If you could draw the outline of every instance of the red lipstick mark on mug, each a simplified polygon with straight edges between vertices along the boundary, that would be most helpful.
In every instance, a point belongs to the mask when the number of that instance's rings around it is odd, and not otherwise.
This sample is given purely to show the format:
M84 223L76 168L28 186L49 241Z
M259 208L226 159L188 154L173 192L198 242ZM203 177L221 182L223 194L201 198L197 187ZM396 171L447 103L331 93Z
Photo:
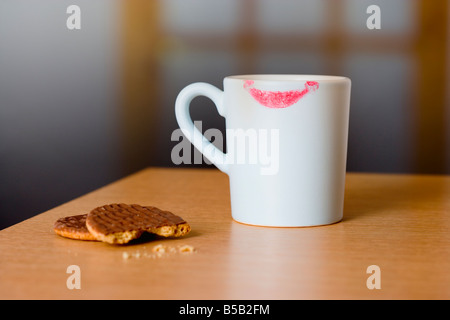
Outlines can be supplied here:
M251 80L244 81L244 89L248 91L253 98L259 103L264 106L277 109L289 107L297 102L304 96L309 92L316 91L319 87L318 82L312 81L307 81L305 84L305 89L300 91L301 90L283 91L285 92L277 91L265 91L257 89L252 87L255 82Z

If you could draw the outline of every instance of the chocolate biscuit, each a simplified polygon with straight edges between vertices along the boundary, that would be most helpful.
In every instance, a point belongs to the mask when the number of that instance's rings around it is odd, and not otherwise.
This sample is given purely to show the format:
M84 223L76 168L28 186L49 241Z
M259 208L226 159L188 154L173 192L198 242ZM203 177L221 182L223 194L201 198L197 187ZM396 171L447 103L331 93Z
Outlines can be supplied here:
M102 206L94 209L87 215L86 224L88 231L98 240L113 244L124 244L141 236L145 231L166 237L178 237L187 234L190 230L190 226L186 221L170 212L166 211L150 206L143 206L136 204L129 205L121 203L119 204L111 204Z
M89 231L86 226L86 222L87 214L78 215L61 218L57 220L54 224L53 228L56 233L61 236L72 239L83 240L90 240L92 241L97 239Z

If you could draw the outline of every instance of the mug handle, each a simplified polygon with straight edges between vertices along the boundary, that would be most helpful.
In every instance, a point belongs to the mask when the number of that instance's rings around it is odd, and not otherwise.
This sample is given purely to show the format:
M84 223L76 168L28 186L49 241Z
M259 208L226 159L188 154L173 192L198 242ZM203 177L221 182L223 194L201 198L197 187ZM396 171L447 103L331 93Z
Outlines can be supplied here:
M186 138L212 163L223 172L228 174L228 165L226 161L226 154L223 153L208 140L202 134L195 126L190 116L189 109L191 101L198 96L204 96L212 100L221 116L225 116L224 108L223 104L224 92L214 86L207 83L200 82L191 84L186 87L178 94L175 105L175 114L179 126Z

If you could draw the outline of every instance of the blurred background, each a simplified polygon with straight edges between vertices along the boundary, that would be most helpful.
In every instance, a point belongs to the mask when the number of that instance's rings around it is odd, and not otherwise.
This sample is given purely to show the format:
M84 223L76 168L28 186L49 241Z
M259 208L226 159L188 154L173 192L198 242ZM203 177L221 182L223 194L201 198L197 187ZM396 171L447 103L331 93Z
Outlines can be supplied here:
M171 150L178 142L170 139L177 126L174 113L174 102L179 91L191 82L204 81L223 89L222 80L227 75L253 73L325 74L346 76L353 79L347 168L349 172L450 174L450 1L400 0L152 0L70 0L1 0L0 5L0 230L84 194L148 166L172 167ZM224 121L207 98L195 98L191 108L193 120L203 120L203 130L214 127L224 130ZM81 30L69 30L66 26L67 6L77 4L81 10ZM370 15L365 10L373 4L381 8L381 30L369 30L365 24ZM211 168L205 164L190 166Z

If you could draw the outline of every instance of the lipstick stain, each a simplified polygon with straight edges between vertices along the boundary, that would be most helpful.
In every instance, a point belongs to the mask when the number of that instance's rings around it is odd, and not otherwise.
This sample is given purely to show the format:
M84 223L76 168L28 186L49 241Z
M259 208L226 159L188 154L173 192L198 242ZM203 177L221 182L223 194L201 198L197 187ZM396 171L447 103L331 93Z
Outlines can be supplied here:
M254 81L250 80L246 80L244 83L244 87L257 102L266 107L279 109L288 107L294 104L300 100L305 95L310 92L316 91L319 87L318 82L312 81L307 81L305 84L305 89L301 90L281 91L266 91L257 89L253 87Z

